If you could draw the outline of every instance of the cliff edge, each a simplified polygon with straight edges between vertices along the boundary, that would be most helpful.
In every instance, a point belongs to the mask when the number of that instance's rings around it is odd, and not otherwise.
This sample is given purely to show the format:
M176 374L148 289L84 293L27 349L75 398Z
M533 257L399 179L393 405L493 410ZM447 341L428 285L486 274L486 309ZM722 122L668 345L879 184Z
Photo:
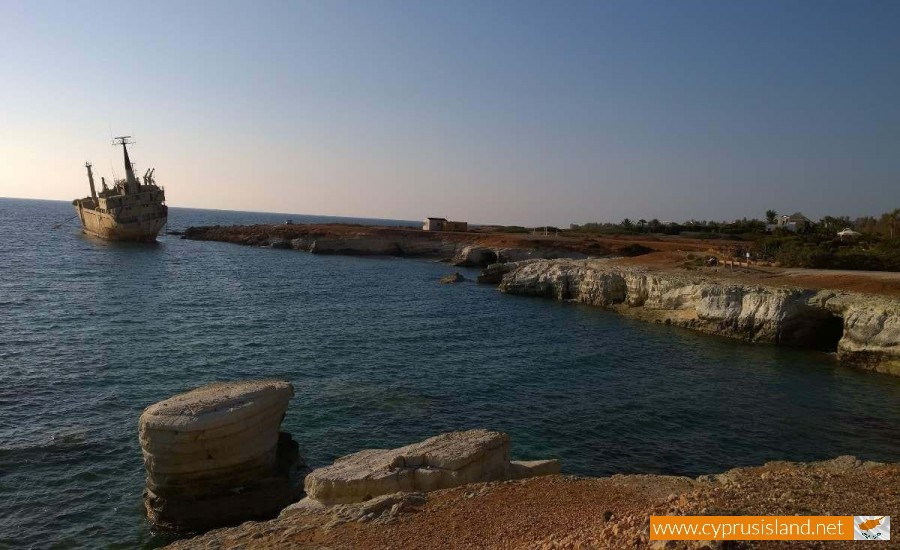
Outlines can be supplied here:
M836 352L841 362L861 368L900 376L900 299L851 292L768 286L681 272L652 270L639 266L622 265L610 260L560 260L531 260L488 267L479 280L485 282L499 282L499 290L511 294L548 297L607 308L641 319L754 342L763 342Z

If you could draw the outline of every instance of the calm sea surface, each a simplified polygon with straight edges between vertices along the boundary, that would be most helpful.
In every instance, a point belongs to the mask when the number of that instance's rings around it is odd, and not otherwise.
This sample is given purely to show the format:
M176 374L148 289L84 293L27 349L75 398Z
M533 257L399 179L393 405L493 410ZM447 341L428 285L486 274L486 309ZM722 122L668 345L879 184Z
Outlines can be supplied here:
M657 472L696 475L775 459L814 460L849 454L876 460L900 461L900 379L841 368L830 355L744 344L672 328L635 322L608 312L546 300L501 295L494 288L472 284L441 285L436 281L453 269L430 261L322 256L160 236L158 246L110 244L82 236L75 220L53 229L72 214L69 203L0 199L0 547L111 548L155 547L166 541L149 534L141 501L144 475L137 435L137 418L144 407L184 390L218 380L276 377L292 381L297 391L284 423L313 467L362 448L401 446L443 431L482 427L510 432L516 459L560 457L568 474L603 475L618 472ZM331 218L171 208L169 228L208 224L336 221Z

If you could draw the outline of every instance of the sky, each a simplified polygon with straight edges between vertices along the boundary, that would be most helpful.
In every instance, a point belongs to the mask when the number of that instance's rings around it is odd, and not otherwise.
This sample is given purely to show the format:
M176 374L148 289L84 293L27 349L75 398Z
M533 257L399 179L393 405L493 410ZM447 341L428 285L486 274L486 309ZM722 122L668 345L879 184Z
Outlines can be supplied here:
M93 2L0 0L0 196L69 200L88 194L84 161L93 161L95 176L123 175L121 154L110 145L112 136L133 135L136 142L130 153L139 174L152 166L171 206L400 219L440 216L480 223L555 225L640 218L661 220L762 218L766 209L822 215L877 215L900 205L900 1L748 1L419 1Z

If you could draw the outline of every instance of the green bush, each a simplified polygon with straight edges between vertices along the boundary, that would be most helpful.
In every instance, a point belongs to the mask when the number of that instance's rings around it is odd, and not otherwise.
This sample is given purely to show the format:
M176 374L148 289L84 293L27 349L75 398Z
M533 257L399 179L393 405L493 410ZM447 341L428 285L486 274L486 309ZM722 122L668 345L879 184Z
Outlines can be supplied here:
M761 259L774 260L786 267L795 267L829 269L885 271L900 271L900 240L882 240L874 242L866 241L847 243L828 235L815 234L800 236L777 236L764 238L757 243L756 254Z

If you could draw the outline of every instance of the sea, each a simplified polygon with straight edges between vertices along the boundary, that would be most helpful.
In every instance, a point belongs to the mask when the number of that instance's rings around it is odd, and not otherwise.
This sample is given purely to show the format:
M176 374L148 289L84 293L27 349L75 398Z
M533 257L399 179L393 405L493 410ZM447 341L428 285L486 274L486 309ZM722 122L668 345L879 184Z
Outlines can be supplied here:
M850 454L872 460L900 462L900 378L843 368L831 354L739 342L670 327L639 322L600 309L542 299L504 295L491 286L467 282L443 286L437 280L456 270L472 280L478 272L420 259L323 256L294 251L185 240L163 233L153 245L107 243L82 234L68 202L0 199L0 548L155 548L172 540L150 532L142 503L145 474L136 429L143 408L185 390L216 381L277 377L292 382L296 392L283 423L313 468L360 449L397 447L449 430L486 428L510 433L513 459L560 458L564 473L587 476L642 472L695 476L773 460L810 461ZM194 225L331 222L414 225L418 222L170 208L169 231Z

